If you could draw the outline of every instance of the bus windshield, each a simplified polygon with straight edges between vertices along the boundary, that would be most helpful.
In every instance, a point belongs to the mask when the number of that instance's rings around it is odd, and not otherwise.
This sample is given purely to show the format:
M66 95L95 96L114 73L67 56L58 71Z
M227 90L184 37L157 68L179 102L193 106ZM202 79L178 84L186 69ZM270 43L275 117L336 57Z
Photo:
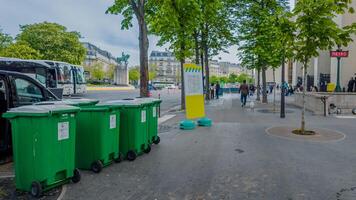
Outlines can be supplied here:
M71 80L73 80L71 70L71 66L63 63L59 63L58 66L57 71L58 79L58 83L62 84L66 84L74 82Z

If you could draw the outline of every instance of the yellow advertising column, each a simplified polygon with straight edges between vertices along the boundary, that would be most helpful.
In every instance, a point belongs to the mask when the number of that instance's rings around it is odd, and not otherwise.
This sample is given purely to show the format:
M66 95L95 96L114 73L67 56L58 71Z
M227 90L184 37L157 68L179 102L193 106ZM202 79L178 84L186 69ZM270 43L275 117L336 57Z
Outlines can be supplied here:
M184 88L185 92L186 112L186 120L182 121L180 125L180 129L190 130L195 128L195 124L194 120L198 119L198 125L203 126L211 126L211 120L205 117L204 94L203 88L202 67L194 64L184 64Z

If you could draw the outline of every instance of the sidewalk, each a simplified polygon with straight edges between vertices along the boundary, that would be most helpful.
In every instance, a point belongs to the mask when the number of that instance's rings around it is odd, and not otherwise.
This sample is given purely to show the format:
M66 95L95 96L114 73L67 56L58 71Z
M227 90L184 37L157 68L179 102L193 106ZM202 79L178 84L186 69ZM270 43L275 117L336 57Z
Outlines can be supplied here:
M285 119L281 120L278 114L266 114L259 111L271 107L267 105L257 104L254 113L248 108L242 108L237 95L225 95L222 99L212 101L206 108L208 116L213 119L214 125L209 128L199 127L192 131L183 131L178 129L179 121L184 118L184 114L180 113L160 126L161 144L153 146L150 154L141 156L133 162L125 162L108 167L99 174L83 171L81 183L68 185L63 198L68 200L87 199L126 199L130 200L149 199L234 199L289 200L310 199L314 200L337 199L347 199L355 196L356 166L356 138L355 134L356 124L353 119L342 119L318 117L307 114L307 126L312 127L321 127L340 131L346 135L346 139L336 142L321 142L299 141L284 139L266 134L266 129L275 126L285 125L298 127L300 120L300 111L293 107L287 107L290 112Z

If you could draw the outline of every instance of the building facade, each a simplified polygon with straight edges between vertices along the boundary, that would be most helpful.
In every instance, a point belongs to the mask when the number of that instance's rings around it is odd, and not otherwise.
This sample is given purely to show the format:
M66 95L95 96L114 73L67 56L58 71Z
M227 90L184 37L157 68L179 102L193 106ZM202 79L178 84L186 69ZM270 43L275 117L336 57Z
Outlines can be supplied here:
M81 44L87 49L86 57L83 65L89 67L95 64L100 63L103 68L105 74L109 74L108 73L111 67L114 67L114 72L113 83L119 85L127 85L129 84L128 75L128 68L126 65L120 64L117 60L112 54L107 51L103 50L99 48L93 44L86 42L85 42Z
M149 62L149 67L151 68L155 68L156 74L156 78L152 81L167 82L171 82L178 83L180 79L180 63L171 52L167 51L152 51L150 55Z

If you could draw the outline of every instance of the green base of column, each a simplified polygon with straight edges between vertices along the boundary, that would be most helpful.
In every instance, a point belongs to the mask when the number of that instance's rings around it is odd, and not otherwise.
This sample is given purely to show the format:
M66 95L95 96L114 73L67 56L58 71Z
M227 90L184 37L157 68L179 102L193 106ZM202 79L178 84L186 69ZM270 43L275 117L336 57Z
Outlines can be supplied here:
M185 130L192 130L196 128L196 125L194 121L190 120L184 120L180 122L180 129Z
M211 127L212 125L212 120L206 117L204 118L202 118L197 121L199 126L207 127Z
M342 92L342 90L340 86L336 86L335 91L336 92Z

